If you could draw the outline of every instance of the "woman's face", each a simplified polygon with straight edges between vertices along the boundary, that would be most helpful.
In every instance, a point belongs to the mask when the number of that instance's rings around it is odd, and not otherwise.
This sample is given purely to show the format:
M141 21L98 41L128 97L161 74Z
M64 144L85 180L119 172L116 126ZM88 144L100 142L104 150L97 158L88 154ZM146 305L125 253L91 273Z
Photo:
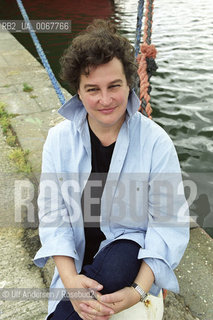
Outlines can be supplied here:
M119 59L114 57L110 62L91 68L89 75L81 75L78 93L81 100L88 114L88 118L90 125L93 130L103 130L107 128L109 130L119 130L125 118L127 104L129 92L129 87L127 83L122 64Z

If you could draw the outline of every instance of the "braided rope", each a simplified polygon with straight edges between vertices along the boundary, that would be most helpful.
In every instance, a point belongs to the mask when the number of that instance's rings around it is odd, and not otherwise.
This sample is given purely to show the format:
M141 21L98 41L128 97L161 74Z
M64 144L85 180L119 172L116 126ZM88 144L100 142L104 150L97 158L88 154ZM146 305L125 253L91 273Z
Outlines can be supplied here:
M145 16L143 42L141 46L141 53L137 56L137 60L139 65L138 70L138 74L140 81L140 95L141 105L139 109L143 114L147 115L146 110L151 110L150 99L151 86L149 81L153 72L157 70L157 66L154 59L156 58L157 51L154 45L151 45L152 26L153 8L154 8L153 4L154 0L147 0Z
M142 20L144 8L144 0L139 0L138 3L137 20L136 30L135 47L135 53L136 57L138 56L140 47L141 32L142 26Z
M154 6L153 4L154 0L148 0L146 6L145 19L145 23L144 32L143 41L150 45L151 44L152 26L153 10Z
M31 24L28 16L21 0L17 0L17 3L21 12L22 15L25 21L29 25L29 29L31 37L33 41L37 51L48 74L54 88L56 92L61 103L62 104L64 104L66 100L60 88L52 70L49 64L45 54L42 48L34 30Z
M143 43L141 46L141 54L139 54L139 50L141 34L142 23L144 0L139 0L138 5L137 23L136 30L135 48L136 58L139 64L138 73L140 81L140 95L141 105L139 109L144 115L148 116L146 110L151 110L150 99L151 86L149 82L152 72L157 70L157 66L154 60L157 54L157 51L154 45L151 45L152 26L153 8L153 4L154 0L147 0L145 19L145 25L144 30ZM163 288L163 299L165 299L167 295L167 290ZM136 87L135 90L138 91L138 87Z

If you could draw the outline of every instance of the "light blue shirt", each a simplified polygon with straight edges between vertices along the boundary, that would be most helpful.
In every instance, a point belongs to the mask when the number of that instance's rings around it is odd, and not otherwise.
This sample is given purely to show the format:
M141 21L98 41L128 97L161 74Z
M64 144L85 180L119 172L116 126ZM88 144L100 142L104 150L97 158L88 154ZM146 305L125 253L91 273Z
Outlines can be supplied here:
M149 293L157 295L162 287L177 293L179 289L177 280L173 270L178 265L187 245L189 239L188 216L188 207L185 198L178 158L173 143L165 131L153 121L147 118L137 111L140 103L136 95L131 91L128 101L126 118L119 132L113 153L109 170L101 201L101 210L100 227L106 238L101 244L99 250L114 240L123 239L129 239L137 242L141 246L137 259L143 259L151 268L156 279ZM74 96L59 109L59 113L67 119L50 129L43 150L42 172L40 186L40 192L38 200L40 225L39 232L42 246L35 256L34 261L37 266L43 267L50 256L58 255L70 256L74 259L77 271L81 271L85 247L84 227L81 209L81 195L91 171L91 150L89 129L86 116L87 112L78 97ZM56 268L50 288L64 288ZM58 302L50 299L48 313L53 312ZM97 200L91 198L91 202ZM95 219L91 216L87 219Z

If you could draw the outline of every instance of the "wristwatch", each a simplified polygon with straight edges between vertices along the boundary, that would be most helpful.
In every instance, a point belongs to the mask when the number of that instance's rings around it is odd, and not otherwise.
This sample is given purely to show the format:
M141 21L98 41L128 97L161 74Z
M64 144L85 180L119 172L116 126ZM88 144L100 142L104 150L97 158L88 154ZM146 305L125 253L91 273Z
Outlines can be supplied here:
M140 300L142 302L145 300L148 295L137 283L134 283L130 286L132 287L139 293L141 297Z

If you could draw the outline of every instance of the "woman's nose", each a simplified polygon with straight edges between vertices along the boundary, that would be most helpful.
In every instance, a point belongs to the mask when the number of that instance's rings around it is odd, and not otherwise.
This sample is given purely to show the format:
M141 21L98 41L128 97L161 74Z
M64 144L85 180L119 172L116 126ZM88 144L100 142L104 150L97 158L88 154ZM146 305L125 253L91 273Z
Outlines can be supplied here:
M102 106L107 106L111 104L112 100L112 98L109 93L110 92L102 92L99 100L100 104L104 105Z

